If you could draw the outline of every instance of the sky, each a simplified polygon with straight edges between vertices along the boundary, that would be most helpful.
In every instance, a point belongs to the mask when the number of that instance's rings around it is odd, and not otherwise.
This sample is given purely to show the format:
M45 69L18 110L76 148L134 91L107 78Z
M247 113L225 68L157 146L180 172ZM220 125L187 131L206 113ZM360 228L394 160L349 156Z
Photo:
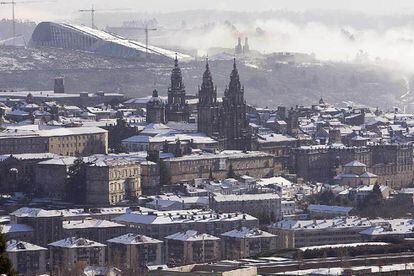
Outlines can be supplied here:
M414 1L410 0L257 0L253 1L249 0L153 0L149 1L137 0L52 0L46 3L23 3L16 5L16 13L17 17L39 21L44 20L69 19L78 15L77 10L87 8L94 4L96 8L114 9L127 8L135 11L153 13L197 9L210 9L244 11L284 10L301 11L319 9L335 9L357 11L368 13L382 14L397 13L414 13ZM0 5L0 18L7 18L11 17L11 9L9 5ZM23 2L26 0L16 0L16 2ZM37 0L40 2L46 0Z

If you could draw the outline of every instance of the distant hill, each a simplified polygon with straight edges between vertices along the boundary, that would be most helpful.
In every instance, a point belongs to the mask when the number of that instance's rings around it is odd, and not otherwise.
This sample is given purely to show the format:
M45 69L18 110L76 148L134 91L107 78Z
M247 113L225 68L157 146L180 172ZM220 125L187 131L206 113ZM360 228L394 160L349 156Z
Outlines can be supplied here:
M346 100L375 107L392 108L397 102L397 97L405 93L405 83L402 76L397 76L380 67L355 64L336 63L330 62L322 63L316 62L306 63L282 62L273 56L267 56L261 60L245 61L239 61L239 69L247 100L251 105L275 107L282 104L290 106L298 104L307 104L316 103L322 95L326 101L333 103L341 103ZM149 95L154 88L154 84L161 94L166 95L172 64L152 63L145 64L132 61L96 56L90 53L57 49L32 49L9 47L0 47L0 90L34 90L51 89L54 77L64 75L66 79L66 87L68 92L87 91L120 91L131 97L139 97ZM182 65L184 81L189 94L196 94L201 81L204 65L203 61L193 61ZM215 83L218 87L219 96L221 95L229 81L229 77L232 67L232 61L209 61Z

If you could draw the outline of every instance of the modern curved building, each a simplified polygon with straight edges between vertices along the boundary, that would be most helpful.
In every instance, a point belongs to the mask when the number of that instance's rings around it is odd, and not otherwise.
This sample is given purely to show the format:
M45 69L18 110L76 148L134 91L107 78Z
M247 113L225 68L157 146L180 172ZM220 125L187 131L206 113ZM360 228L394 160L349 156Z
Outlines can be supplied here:
M32 47L51 47L86 51L95 53L106 56L123 58L144 59L148 58L154 61L161 61L175 58L176 53L178 58L183 60L191 58L190 56L172 51L153 46L146 48L145 44L124 38L114 34L84 26L64 23L42 22L36 26L29 44Z

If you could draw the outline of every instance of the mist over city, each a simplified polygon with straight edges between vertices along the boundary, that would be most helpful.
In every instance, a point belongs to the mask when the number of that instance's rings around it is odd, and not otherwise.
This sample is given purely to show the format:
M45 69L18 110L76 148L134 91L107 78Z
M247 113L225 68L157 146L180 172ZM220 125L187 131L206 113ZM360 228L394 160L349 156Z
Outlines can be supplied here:
M0 274L30 276L105 276L240 275L414 275L414 94L414 3L410 0L312 0L271 0L151 1L121 0L0 0Z

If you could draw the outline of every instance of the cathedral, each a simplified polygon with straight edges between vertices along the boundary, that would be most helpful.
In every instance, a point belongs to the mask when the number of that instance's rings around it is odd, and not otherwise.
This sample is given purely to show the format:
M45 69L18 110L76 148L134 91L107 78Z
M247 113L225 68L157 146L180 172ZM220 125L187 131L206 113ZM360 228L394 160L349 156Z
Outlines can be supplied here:
M217 89L214 84L208 62L206 62L206 67L201 86L198 92L198 103L197 110L198 114L197 127L198 131L206 134L219 142L221 149L240 150L251 150L253 140L249 127L246 112L246 103L244 97L244 89L241 85L235 59L230 77L230 81L228 86L225 90L221 103L217 99ZM165 123L170 121L181 122L188 122L190 114L188 105L186 102L186 93L181 71L176 57L171 76L171 82L168 92L168 100L166 104L158 95L158 91L154 90L153 95L147 103L147 123Z
M236 64L236 60L234 60L233 69L230 76L230 82L224 93L224 96L221 105L217 100L217 90L213 83L211 74L208 62L207 62L201 87L199 90L198 117L198 131L206 133L209 136L219 141L222 149L246 150L250 150L252 146L252 135L250 134L246 111L246 103L244 97L244 89L241 85Z

